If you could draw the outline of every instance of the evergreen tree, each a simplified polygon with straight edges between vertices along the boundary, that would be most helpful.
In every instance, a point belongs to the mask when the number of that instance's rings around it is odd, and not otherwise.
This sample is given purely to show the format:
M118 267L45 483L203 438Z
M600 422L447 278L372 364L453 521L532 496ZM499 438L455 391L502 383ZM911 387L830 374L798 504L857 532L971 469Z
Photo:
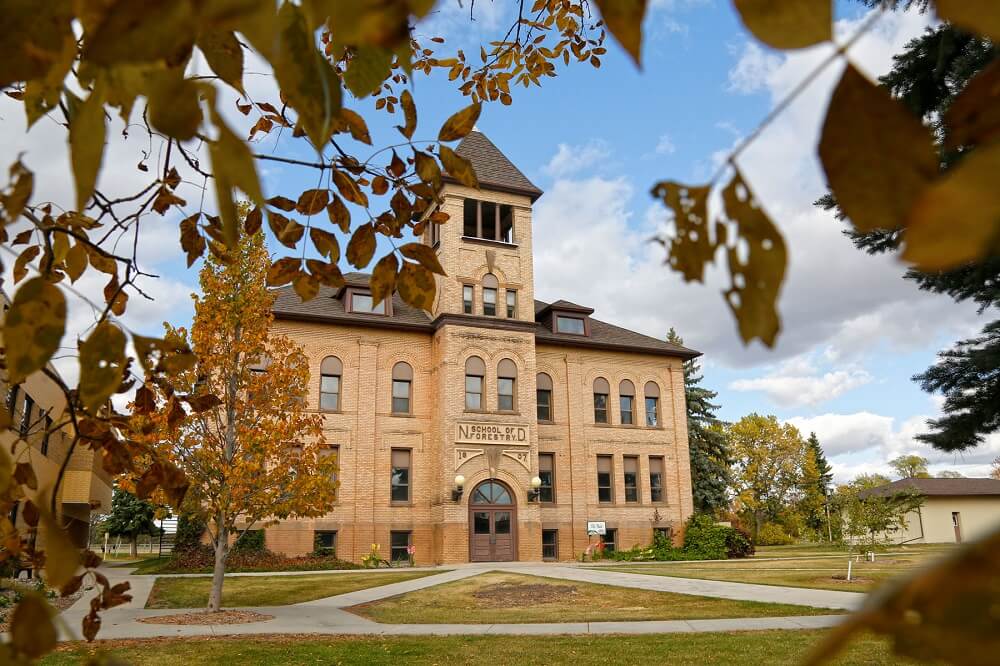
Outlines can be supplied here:
M825 454L815 433L811 432L807 440L807 445L812 452L814 456L819 477L818 480L818 486L821 493L825 498L830 495L833 477L832 468L825 457Z
M807 526L817 534L829 534L827 512L827 503L831 489L832 477L832 469L827 460L814 431L806 441L806 455L802 468L802 499L798 505Z
M153 521L155 513L155 507L150 502L140 499L128 491L115 487L112 502L112 511L104 525L106 532L114 537L125 537L130 545L130 553L131 557L137 557L137 540L139 535L143 534L154 535L159 533L159 529Z
M726 435L715 413L719 406L712 402L718 394L699 385L703 378L697 361L693 359L683 362L688 425L689 450L694 506L697 512L712 513L728 505L726 491L730 480L732 460ZM682 339L672 327L667 336L667 341L682 345Z
M899 100L937 132L941 164L947 169L976 147L969 145L946 148L947 136L941 119L953 101L974 76L997 59L1000 49L988 40L964 32L945 23L926 30L923 35L910 41L903 52L895 56L893 68L879 80ZM1000 320L985 325L981 336L959 342L951 349L941 352L935 365L913 378L926 391L944 394L943 418L929 421L931 431L917 438L947 452L964 450L980 444L985 436L1000 429ZM909 270L905 277L916 282L920 289L949 295L957 301L971 300L979 305L980 312L1000 304L1000 257L993 256L954 270L932 273ZM848 232L858 247L870 253L895 252L901 243L901 230L893 229L860 234ZM828 209L837 207L835 200L828 194L816 203ZM902 10L914 6L925 10L926 2L896 2Z

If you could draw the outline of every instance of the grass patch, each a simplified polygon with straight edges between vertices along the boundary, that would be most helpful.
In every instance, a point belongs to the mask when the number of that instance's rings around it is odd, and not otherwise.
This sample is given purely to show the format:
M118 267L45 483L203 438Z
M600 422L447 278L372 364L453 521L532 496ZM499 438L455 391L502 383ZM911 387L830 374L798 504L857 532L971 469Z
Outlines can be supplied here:
M879 554L874 563L863 560L852 564L852 575L857 581L838 580L834 576L847 577L847 554L832 558L772 560L747 559L721 562L695 562L631 565L624 563L620 566L600 568L606 570L655 575L833 590L867 592L890 579L907 573L946 552L941 550L922 549L902 554ZM759 553L758 558L768 556Z
M756 664L779 666L798 664L825 632L809 630L626 636L513 636L371 637L257 636L166 639L65 645L41 662L50 666L78 664L97 654L109 655L139 666L186 666L190 664L212 664L246 666L282 664L337 663L395 666L402 663L420 665L443 664L544 665L603 666L609 663L640 664L670 664L674 666L716 666ZM854 641L842 656L830 663L840 666L874 666L915 663L892 655L886 640L866 636Z
M354 607L348 610L382 623L449 623L468 624L491 623L528 623L730 618L831 614L837 611L793 605L731 600L643 590L491 571L485 574Z
M319 571L363 569L360 565L331 557L304 556L291 558L272 553L254 554L241 558L237 554L231 555L227 565L227 573L305 571ZM156 575L212 573L213 564L201 564L194 566L183 557L166 557L147 559L140 562L121 566L134 566L134 574Z
M767 546L757 546L755 558L776 558L822 556L846 556L849 549L845 546L827 543L798 543L789 545ZM947 544L909 544L904 546L892 546L886 549L885 553L942 553L954 548Z
M280 576L227 577L223 587L223 607L280 606L323 598L363 589L409 580L440 572L409 572ZM211 577L156 578L146 608L156 609L189 608L201 608L207 605L211 584Z

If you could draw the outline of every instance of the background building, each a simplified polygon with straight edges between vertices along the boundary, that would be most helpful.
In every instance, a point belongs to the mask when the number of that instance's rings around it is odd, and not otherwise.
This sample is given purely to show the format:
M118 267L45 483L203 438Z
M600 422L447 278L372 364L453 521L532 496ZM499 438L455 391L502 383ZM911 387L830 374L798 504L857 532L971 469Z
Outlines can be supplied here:
M309 407L325 414L327 441L338 449L340 485L338 502L323 519L286 521L266 530L268 548L290 554L310 552L316 543L334 547L341 558L357 560L377 542L385 555L402 559L412 543L417 562L572 559L598 539L588 535L588 521L604 521L608 548L650 543L654 530L676 531L692 512L692 504L682 363L697 352L600 321L589 307L564 301L543 304L533 296L532 204L542 193L482 134L474 130L456 149L474 165L482 190L467 189L446 177L441 208L451 216L446 224L430 226L422 241L433 247L448 277L438 277L436 301L432 313L411 308L396 295L379 305L372 302L366 274L349 274L342 290L322 288L316 298L303 304L290 288L281 290L274 307L276 332L295 338L310 358L314 390L307 397Z

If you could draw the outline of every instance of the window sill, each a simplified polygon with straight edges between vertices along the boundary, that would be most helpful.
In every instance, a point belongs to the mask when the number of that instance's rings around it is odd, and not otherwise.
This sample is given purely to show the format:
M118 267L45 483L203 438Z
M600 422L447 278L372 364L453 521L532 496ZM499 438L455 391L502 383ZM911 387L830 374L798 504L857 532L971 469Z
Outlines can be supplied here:
M320 409L314 410L321 414L328 414L335 415L344 414L343 410L337 409L339 410Z
M404 413L392 412L388 415L392 417L403 418L417 418L413 413Z
M413 505L412 501L390 501L390 507L402 507L400 508L412 507Z
M515 249L519 247L516 243L510 243L493 239L489 239L463 235L461 238L465 242L480 244L484 244Z
M550 420L537 420L537 424L540 425L557 425L557 422Z
M493 413L500 415L509 416L520 416L520 412L517 410L497 410Z

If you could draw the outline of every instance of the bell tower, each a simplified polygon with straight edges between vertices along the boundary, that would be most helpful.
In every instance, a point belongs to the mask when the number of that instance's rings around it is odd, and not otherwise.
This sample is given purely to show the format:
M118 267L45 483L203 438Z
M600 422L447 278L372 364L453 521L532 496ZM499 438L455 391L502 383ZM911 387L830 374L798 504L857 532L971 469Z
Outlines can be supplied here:
M532 234L532 204L543 193L482 133L474 129L455 149L458 154L471 162L481 187L477 190L463 186L453 177L445 173L440 209L449 214L449 220L443 224L430 226L424 235L424 242L434 247L447 276L438 278L438 294L431 316L457 314L534 322L534 304Z

